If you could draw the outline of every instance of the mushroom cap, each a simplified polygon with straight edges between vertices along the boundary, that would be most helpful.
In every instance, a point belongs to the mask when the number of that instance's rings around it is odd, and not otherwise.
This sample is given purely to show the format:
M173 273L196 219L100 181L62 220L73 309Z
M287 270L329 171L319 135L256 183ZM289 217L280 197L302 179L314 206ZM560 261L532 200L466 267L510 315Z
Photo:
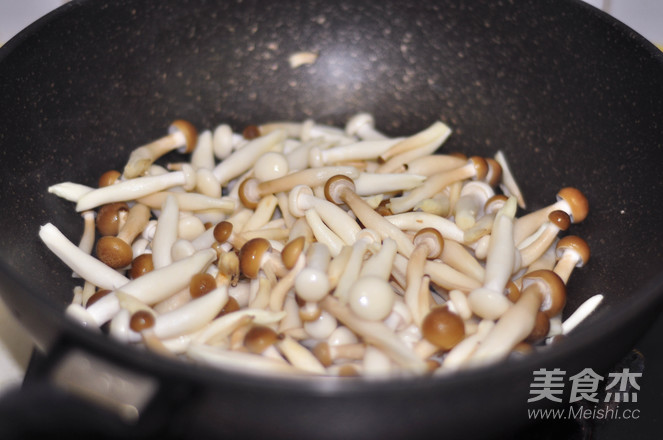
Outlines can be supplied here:
M495 194L486 201L484 205L484 209L485 213L490 214L495 213L505 204L508 199L507 195L501 194Z
M562 231L567 230L571 224L571 219L569 215L565 212L560 210L556 210L551 212L548 216L548 220L556 226Z
M219 243L225 243L230 236L233 230L233 224L227 221L221 221L214 226L213 234L215 240Z
M327 295L331 288L328 275L320 270L310 267L306 267L296 276L294 285L295 291L300 298L306 301L316 302L321 300Z
M105 296L111 293L113 291L106 289L100 289L90 296L85 304L86 309L87 308Z
M437 229L430 227L426 227L418 231L413 240L414 245L428 245L429 250L426 258L433 259L437 258L441 255L444 248L444 239Z
M130 321L129 325L132 331L139 332L151 328L155 325L156 320L153 314L146 310L138 310L131 315Z
M566 287L561 277L551 270L541 269L529 273L523 276L523 290L527 289L531 283L538 283L541 288L540 292L543 296L542 303L540 309L549 317L555 316L564 308L566 301Z
M255 354L262 354L267 348L275 343L279 339L279 335L271 328L264 325L254 325L246 334L244 338L244 346L251 352Z
M129 272L129 276L131 279L135 279L147 273L153 271L154 267L153 261L151 253L144 253L133 259Z
M372 114L366 113L358 113L349 119L345 127L345 131L348 135L352 136L356 135L359 130L365 125L367 125L372 128L374 127L374 118Z
M521 292L517 285L512 281L511 280L507 282L505 289L505 294L508 299L513 303L515 303L520 297Z
M203 296L213 290L217 287L215 278L211 274L205 273L198 273L193 276L189 284L189 290L192 298L197 298Z
M260 199L258 195L258 191L257 187L258 183L257 179L253 178L247 178L241 182L238 188L238 196L242 204L249 209L256 209L257 206Z
M386 280L375 276L366 276L359 279L351 288L349 294L349 306L354 313L361 318L371 321L379 321L384 319L391 313L395 299L395 294L392 288Z
M98 258L107 265L115 269L122 268L131 264L133 257L133 252L131 246L119 238L112 236L104 236L97 241L96 252Z
M114 184L121 176L123 174L116 170L108 170L102 174L99 178L98 183L98 187L105 187Z
M548 315L542 311L538 311L535 319L535 323L534 327L531 332L525 340L526 342L533 343L537 343L543 340L548 334L550 330L550 319Z
M312 352L317 359L321 362L323 366L328 367L332 365L333 361L329 344L323 341L314 346Z
M336 175L327 180L324 187L324 194L326 199L336 204L343 204L342 196L343 192L348 189L353 192L355 191L355 187L354 183L352 179L344 175Z
M289 270L294 267L299 257L304 249L306 242L305 238L301 236L292 240L286 244L283 248L281 252L281 257L285 267Z
M568 235L559 240L556 246L556 257L561 258L564 253L568 251L575 252L579 259L575 267L581 267L586 264L590 257L590 250L586 241L580 237L573 235Z
M445 350L449 350L461 341L465 335L464 322L458 315L448 310L448 307L434 307L426 316L422 323L422 336L429 342L439 348Z
M103 205L99 208L95 222L96 222L96 226L101 235L106 236L113 236L117 235L119 231L120 214L123 210L126 214L129 210L129 205L125 202L116 202Z
M484 157L478 156L473 156L468 159L474 166L476 174L475 176L475 180L484 180L488 172L488 165Z
M228 296L228 300L217 316L218 317L240 310L240 306L237 300L232 296Z
M185 138L186 143L185 148L180 151L182 153L191 153L195 148L197 143L198 133L196 128L189 122L185 120L179 119L172 122L168 130L172 133L176 131L182 132Z
M288 209L293 216L299 218L305 216L307 208L304 203L300 202L300 195L306 195L310 196L314 195L313 191L310 187L306 185L301 184L295 186L289 191L288 196Z
M258 237L250 240L244 244L240 250L239 254L240 270L247 277L253 279L257 277L259 273L264 255L271 250L271 245L267 239Z
M488 168L486 179L486 183L493 187L497 186L500 183L502 175L502 168L500 164L496 160L492 158L485 158Z
M588 214L589 206L588 201L584 194L576 188L570 187L564 187L557 194L558 200L563 199L568 203L571 209L571 221L574 223L578 223L584 220Z
M287 159L284 154L274 151L268 151L258 158L253 167L254 175L258 181L263 182L282 177L288 174L289 168Z
M245 139L250 140L255 139L261 136L261 132L260 128L256 125L248 125L242 130L242 135Z

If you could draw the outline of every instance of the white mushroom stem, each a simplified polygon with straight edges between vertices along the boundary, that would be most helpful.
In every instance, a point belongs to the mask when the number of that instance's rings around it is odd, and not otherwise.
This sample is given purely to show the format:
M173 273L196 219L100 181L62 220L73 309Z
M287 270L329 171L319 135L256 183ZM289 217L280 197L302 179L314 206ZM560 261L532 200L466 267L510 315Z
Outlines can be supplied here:
M554 217L542 225L535 235L532 240L526 240L518 246L521 258L521 267L527 267L547 251L554 242L561 230L566 230L570 221L566 214L558 211L550 215ZM562 214L559 216L553 216L557 213Z
M194 127L180 127L177 121L169 127L169 134L148 144L138 147L132 151L123 173L124 177L128 179L134 178L144 173L149 168L152 163L165 154L173 150L178 149L183 153L188 142L187 135L183 130L193 130L193 135L196 136ZM183 121L178 121L181 123L191 125Z
M459 156L435 154L432 155L421 157L408 162L405 165L405 172L415 174L422 175L428 177L438 173L447 171L466 165L467 159Z
M578 307L575 312L562 323L562 334L567 334L575 328L597 308L604 298L600 293L591 297Z
M402 140L402 138L395 138L391 139L384 139L380 140L364 141L323 149L317 146L310 149L309 154L309 163L311 167L319 167L325 165L354 160L373 160L385 152L391 147Z
M325 374L325 368L311 352L292 338L286 335L284 338L276 343L279 350L292 365L301 370L316 374Z
M201 194L214 198L221 198L222 193L222 189L220 184L216 178L211 170L206 168L199 168L196 172L196 190Z
M48 223L40 227L39 235L44 244L65 264L82 278L99 287L105 289L113 290L128 283L128 279L99 260L82 250L68 239L52 223Z
M408 137L393 146L384 153L380 155L380 160L384 162L379 168L379 172L393 172L400 166L416 158L431 154L441 146L451 133L451 129L442 122L438 121L427 128L416 134Z
M112 185L95 189L82 196L78 201L75 209L80 212L94 208L101 205L114 202L135 200L148 195L171 187L180 186L191 189L195 186L195 173L191 167L187 165L186 170L170 172L162 175L139 177L119 182Z
M421 360L406 344L385 326L382 322L374 321L366 321L355 316L350 309L344 306L337 300L330 296L326 296L321 302L322 308L331 314L337 319L362 337L364 341L377 347L383 350L387 356L399 365L406 368L410 371L417 373L424 373L427 369L426 363Z
M206 130L199 134L196 145L191 155L190 164L198 170L212 170L215 165L213 142L213 136L211 130Z
M193 332L201 328L208 323L212 321L225 305L228 299L228 292L226 286L221 286L198 298L193 299L175 310L157 316L153 329L155 335L160 338L165 339Z
M307 210L314 209L326 225L343 240L345 244L352 245L356 240L357 235L361 229L356 220L349 216L344 210L328 200L319 198L313 195L313 191L310 187L302 185L298 185L291 190L289 194L289 201L288 206L292 215L299 217L305 215Z
M221 316L208 324L192 340L192 344L204 344L209 341L224 338L237 328L237 324L249 317L254 324L271 325L280 322L287 314L283 311L272 311L259 309L241 308L243 309Z
M494 158L502 168L502 182L500 186L505 195L516 197L518 204L522 209L526 209L526 203L520 189L517 184L506 158L503 152L500 150L495 154Z
M305 216L306 220L312 231L314 236L317 241L326 245L333 256L338 255L345 244L345 242L328 227L325 225L320 216L315 209L310 209L306 211Z
M464 184L458 200L455 205L455 213L454 218L456 223L461 229L466 230L472 227L476 223L477 219L483 212L483 207L487 200L494 195L494 191L490 185L484 182L478 181L472 181Z
M89 254L91 253L94 247L95 235L95 219L96 215L94 211L86 211L81 214L84 220L84 228L78 246L81 250Z
M242 138L241 135L233 133L231 127L227 124L219 124L214 130L212 140L213 151L216 158L222 160L229 156L232 153L234 145L240 142Z
M347 304L348 295L351 287L359 277L364 257L370 245L374 243L379 243L380 237L373 231L365 229L352 246L352 252L347 263L346 268L340 278L334 291L334 296L343 304Z
M420 185L425 181L426 177L414 174L394 173L362 173L354 180L356 193L361 196L366 196L394 192L410 190Z
M261 155L269 151L277 150L282 147L282 144L285 139L285 132L281 130L277 130L252 140L246 145L233 153L218 164L213 171L214 175L222 185L241 175L252 167Z
M454 182L460 181L476 176L476 170L473 162L469 161L463 166L431 176L421 185L412 190L405 195L391 199L388 206L394 214L405 212L413 208L421 200L432 197Z
M193 344L186 351L187 356L196 361L205 363L209 365L226 369L233 369L243 373L250 372L254 372L257 374L275 374L279 375L288 374L295 374L299 375L308 373L306 371L296 368L289 364L271 358L250 353L246 353L237 351L231 351L207 345Z
M450 350L443 361L441 367L438 371L441 373L456 371L464 366L477 348L491 331L495 324L493 320L482 320L479 324L475 333L467 337Z
M516 251L513 239L513 221L517 207L516 197L511 197L497 213L493 227L486 262L486 271L483 286L470 292L468 298L471 308L478 316L488 319L498 319L511 305L510 301L505 297L504 290L514 270L514 255Z
M445 240L445 245L440 257L441 261L447 264L453 268L475 279L480 282L483 282L485 277L485 268L464 246L457 242L452 240Z
M296 278L306 264L306 260L304 256L300 255L292 269L287 274L280 278L271 290L269 301L269 308L274 311L278 311L283 310L285 300L288 293L294 287Z
M384 218L402 231L409 231L416 232L426 227L430 227L438 230L445 240L450 240L463 243L464 235L464 231L459 228L455 223L446 218L433 214L425 212L405 212L403 213L386 216Z
M63 182L48 187L48 192L54 194L59 197L71 202L76 202L87 193L91 192L94 188L84 185L76 183L70 182Z
M141 197L137 200L153 209L159 209L167 197L171 196L175 198L182 211L187 211L219 210L228 213L233 212L237 206L237 201L229 197L212 197L203 194L188 192L161 191Z
M480 286L481 282L459 271L444 263L430 260L425 263L424 271L426 275L430 276L432 283L447 290L456 289L464 291L469 291Z
M169 195L163 203L153 238L151 243L153 264L155 269L166 267L172 263L171 249L178 237L179 207L175 198Z
M273 215L278 203L278 199L273 195L267 195L260 200L252 215L247 220L242 229L242 232L258 230L259 229L269 222Z

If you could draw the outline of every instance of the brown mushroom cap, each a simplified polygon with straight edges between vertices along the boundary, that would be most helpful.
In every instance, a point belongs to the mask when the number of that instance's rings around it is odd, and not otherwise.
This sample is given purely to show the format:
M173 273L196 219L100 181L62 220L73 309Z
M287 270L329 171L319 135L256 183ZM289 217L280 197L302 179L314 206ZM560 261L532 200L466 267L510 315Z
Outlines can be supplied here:
M496 194L487 200L484 205L484 211L489 214L497 212L503 205L508 199L508 197L502 194Z
M475 176L475 180L484 180L489 171L487 162L483 157L477 156L473 156L468 160L473 163L475 170L476 174Z
M219 243L225 243L231 235L233 228L233 224L227 221L221 221L215 226L213 231L214 239Z
M271 245L268 240L261 238L254 238L245 243L240 250L239 254L240 270L247 278L255 279L258 275L260 270L263 257L265 253L271 250Z
M198 273L192 277L189 286L189 290L192 298L197 298L203 296L216 288L216 282L215 278L211 275L207 273Z
M261 132L260 128L256 125L248 125L242 130L242 135L245 139L250 140L257 138L261 136Z
M154 267L153 261L151 253L145 253L138 256L132 261L130 270L129 275L131 279L135 279L147 273L153 271Z
M255 209L258 205L259 199L255 199L251 194L257 192L257 187L258 181L254 178L247 178L241 182L238 188L238 196L241 202L246 208L251 209Z
M292 269L295 265L305 246L306 242L305 238L301 236L292 240L284 246L281 252L281 257L284 265L288 270Z
M86 308L89 307L96 302L105 296L111 293L111 290L105 289L100 289L90 296L87 301L85 305Z
M427 314L422 323L422 334L425 339L432 344L444 350L449 350L461 341L465 337L464 322L457 314L450 312L447 307L436 307Z
M185 148L181 153L191 153L195 149L197 141L198 135L196 128L189 122L185 120L178 119L172 122L170 126L170 131L178 130L182 132L186 140L186 144Z
M118 234L121 214L123 212L126 214L129 210L128 204L125 202L116 202L103 205L99 208L96 218L96 226L100 234L104 236L114 236Z
M326 199L336 204L343 204L342 196L343 192L347 189L355 193L355 185L352 179L344 175L336 175L327 180L324 187L324 194Z
M96 252L98 258L107 265L115 269L122 268L131 264L133 257L133 252L131 246L119 238L111 236L104 236L97 241Z
M330 348L328 343L323 341L317 344L312 350L312 352L316 358L320 361L323 366L328 367L332 365L333 361Z
M99 177L98 183L98 187L104 187L109 186L115 183L122 175L119 171L115 170L108 170Z
M526 342L535 344L543 340L548 334L550 330L550 319L546 313L542 311L538 311L535 320L535 324L533 329L529 336L526 338Z
M578 223L584 220L588 214L589 206L588 201L584 194L577 189L572 187L564 187L557 194L558 199L563 199L568 203L571 209L571 219L573 223Z
M502 168L500 164L496 160L492 158L485 158L488 168L487 178L487 182L490 186L495 187L500 183L502 175Z
M560 259L565 251L573 251L579 256L579 260L576 266L581 267L586 264L590 257L590 250L588 245L585 240L577 236L572 235L568 235L559 240L556 246L556 255Z
M427 227L418 231L413 239L413 243L418 246L424 244L428 246L429 250L426 258L433 259L437 258L441 255L444 248L444 240L438 229Z
M152 328L155 324L155 318L153 314L146 310L138 310L131 315L129 327L136 332L140 332L146 329Z
M564 308L566 301L566 287L562 279L553 271L545 269L541 269L529 273L523 276L523 290L527 288L532 282L538 283L541 287L540 293L543 295L541 309L549 318L556 315Z
M272 328L262 325L254 325L246 334L244 338L244 345L251 353L259 354L265 351L270 346L276 342L279 338L278 334Z
M513 303L517 302L517 301L520 297L521 292L517 285L512 281L508 281L505 288L506 292L505 294L509 300Z
M571 223L570 216L565 212L560 210L556 210L551 212L548 216L548 220L555 225L561 230L564 231L568 229Z
M234 297L230 296L229 295L228 300L217 316L217 318L236 311L240 310L240 306L238 302Z

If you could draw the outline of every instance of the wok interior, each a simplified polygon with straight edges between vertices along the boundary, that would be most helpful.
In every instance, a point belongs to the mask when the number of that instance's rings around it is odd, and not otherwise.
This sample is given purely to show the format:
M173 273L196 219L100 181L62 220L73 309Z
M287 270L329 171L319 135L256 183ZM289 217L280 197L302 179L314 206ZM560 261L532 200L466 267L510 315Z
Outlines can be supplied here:
M206 130L226 121L238 130L251 123L309 118L340 126L352 115L363 110L374 114L378 128L392 135L412 134L440 118L455 130L443 150L491 156L502 148L532 210L552 202L558 189L572 185L584 191L590 201L589 219L568 231L585 238L593 249L590 263L571 277L567 310L571 311L593 294L605 294L604 306L590 321L615 313L637 296L640 286L661 272L663 210L658 202L663 185L657 171L663 155L663 81L661 57L624 28L575 3L533 1L501 6L489 1L466 4L450 1L324 2L136 2L126 1L73 3L7 46L0 67L1 86L2 198L0 248L3 264L20 276L27 290L60 311L69 303L76 280L57 258L36 237L40 225L51 221L76 243L83 225L72 204L47 193L47 186L64 181L94 185L99 174L110 168L121 169L132 148L163 135L172 119L183 118ZM313 65L290 68L287 57L298 51L316 52L319 58Z

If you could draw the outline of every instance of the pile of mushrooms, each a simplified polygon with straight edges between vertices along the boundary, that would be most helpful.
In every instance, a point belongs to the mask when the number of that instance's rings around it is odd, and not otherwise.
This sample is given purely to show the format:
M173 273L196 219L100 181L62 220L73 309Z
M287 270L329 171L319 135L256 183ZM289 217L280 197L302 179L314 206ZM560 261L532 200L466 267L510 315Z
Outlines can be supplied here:
M174 121L165 137L134 149L122 171L104 171L95 187L67 181L51 186L48 191L74 203L83 218L83 232L77 245L50 223L42 226L38 236L81 279L66 313L78 322L122 342L228 369L266 373L341 376L398 376L436 374L487 364L530 351L570 331L601 302L594 296L562 323L567 281L575 267L582 267L589 259L589 246L579 237L560 233L587 216L587 199L575 188L562 188L548 207L517 217L526 207L502 151L491 158L435 153L452 132L442 121L408 137L388 137L375 128L372 115L361 112L341 128L313 122L274 122L246 128L237 134L226 124L198 133L188 121Z

